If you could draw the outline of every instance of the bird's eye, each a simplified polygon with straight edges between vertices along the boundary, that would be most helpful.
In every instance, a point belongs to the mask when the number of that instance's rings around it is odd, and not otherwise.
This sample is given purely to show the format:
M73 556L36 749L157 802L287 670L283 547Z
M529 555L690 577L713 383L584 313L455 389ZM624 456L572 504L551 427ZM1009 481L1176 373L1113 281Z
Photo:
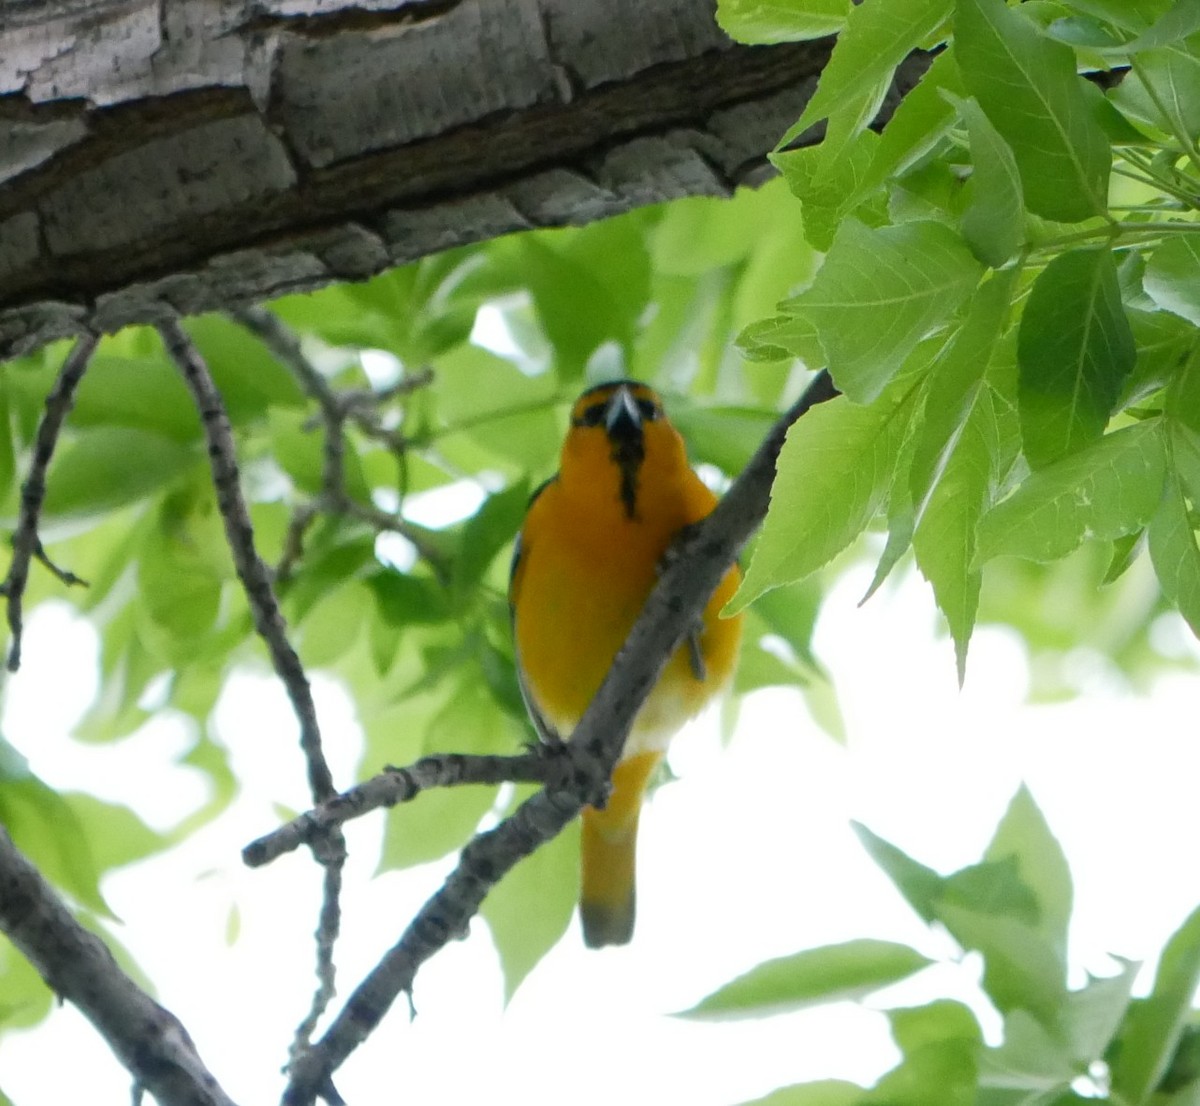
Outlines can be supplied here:
M599 426L603 422L605 415L606 405L602 402L588 405L575 420L575 425L589 427Z
M644 421L649 422L655 421L663 414L660 406L652 400L644 399L637 399L637 405L638 409Z

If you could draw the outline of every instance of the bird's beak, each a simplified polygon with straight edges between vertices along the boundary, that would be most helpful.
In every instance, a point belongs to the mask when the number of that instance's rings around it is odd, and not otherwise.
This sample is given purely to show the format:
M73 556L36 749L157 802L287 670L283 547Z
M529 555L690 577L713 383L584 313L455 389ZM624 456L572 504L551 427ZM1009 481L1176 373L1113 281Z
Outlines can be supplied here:
M611 396L606 407L604 421L607 437L616 442L636 440L642 436L642 417L632 393L626 386L621 385Z

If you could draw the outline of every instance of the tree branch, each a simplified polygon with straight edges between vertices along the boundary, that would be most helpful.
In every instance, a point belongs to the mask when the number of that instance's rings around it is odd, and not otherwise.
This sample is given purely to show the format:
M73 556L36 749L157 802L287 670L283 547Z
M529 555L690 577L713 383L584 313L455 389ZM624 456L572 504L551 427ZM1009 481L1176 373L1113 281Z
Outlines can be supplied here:
M290 372L319 408L325 436L321 495L294 513L278 572L283 579L302 553L303 535L319 511L352 517L382 532L394 532L407 539L441 579L447 578L449 566L445 553L429 530L412 523L401 515L353 499L346 490L344 472L346 422L354 422L368 436L383 443L400 458L408 445L403 436L383 425L378 413L379 404L427 386L433 379L432 370L425 368L406 376L390 388L377 392L335 390L304 354L298 336L272 312L259 306L230 311L231 317L252 332Z
M566 745L567 772L560 783L536 793L495 829L475 837L463 850L458 866L351 996L321 1040L292 1064L284 1106L310 1106L319 1095L335 1105L339 1100L331 1075L377 1026L400 992L410 992L418 967L465 929L488 892L516 863L559 833L587 805L601 801L635 716L673 651L679 646L722 577L767 511L777 458L790 426L813 406L838 394L827 372L822 372L779 420L711 515L684 536L678 554L664 571L602 685Z
M252 523L241 489L231 424L220 395L197 348L178 321L168 321L159 326L166 348L182 373L200 413L208 449L217 500L235 566L250 605L255 626L266 645L276 672L285 687L300 726L300 744L307 763L309 783L315 804L325 802L337 794L323 750L319 725L308 679L298 656L287 638L286 623L273 588L270 571L255 549ZM345 860L345 842L339 827L334 826L319 840L311 840L314 855L325 868L323 900L316 938L318 986L309 1012L297 1029L293 1050L306 1048L312 1029L334 994L333 949L340 926L341 871Z
M260 867L321 837L329 829L378 809L410 801L423 791L438 787L507 782L547 783L562 771L561 760L540 747L524 754L513 756L442 754L428 756L405 768L390 767L375 777L344 792L247 845L243 851L243 860L248 867Z
M33 457L28 476L22 486L20 512L17 527L12 537L13 553L9 571L0 589L7 599L7 618L12 633L7 669L15 673L20 667L23 624L22 604L31 559L36 557L66 585L86 583L73 574L54 565L44 553L38 534L40 512L45 495L47 471L66 417L73 405L76 389L86 370L98 341L95 336L88 335L80 338L65 359L55 383L45 402L45 410L36 432Z
M75 1005L95 1027L134 1078L136 1086L150 1092L161 1106L235 1106L202 1062L185 1028L174 1015L151 999L122 971L101 939L80 925L52 888L0 827L0 928L33 965L56 994Z

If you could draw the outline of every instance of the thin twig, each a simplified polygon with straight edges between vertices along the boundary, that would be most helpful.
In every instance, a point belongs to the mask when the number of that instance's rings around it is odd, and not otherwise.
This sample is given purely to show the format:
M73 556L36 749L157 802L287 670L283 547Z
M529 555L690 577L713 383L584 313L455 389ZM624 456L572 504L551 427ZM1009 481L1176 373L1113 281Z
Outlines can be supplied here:
M410 801L423 791L438 787L507 782L547 783L558 770L556 759L539 747L524 754L513 756L442 754L428 756L405 768L391 768L303 814L245 847L242 856L248 867L260 867L322 836L332 826L337 826L375 810Z
M193 396L203 424L217 500L237 573L247 596L256 629L266 645L277 675L285 686L300 727L300 744L304 754L314 803L325 803L337 793L323 750L320 729L307 675L287 636L286 623L272 585L271 574L255 548L252 524L240 483L232 429L220 395L198 350L178 321L160 324L160 331L169 354L179 368ZM326 870L317 945L318 987L309 1013L299 1027L310 1033L333 995L333 948L340 925L339 891L341 869L345 860L345 842L339 827L332 827L325 836L310 841L314 854ZM294 1049L306 1048L308 1041L298 1029Z
M664 571L602 685L565 747L569 767L556 784L535 794L495 829L476 836L463 850L457 867L352 995L320 1041L292 1064L284 1106L310 1106L318 1096L338 1103L331 1076L355 1048L365 1040L401 993L410 993L418 967L464 930L489 891L515 864L561 831L584 807L602 797L633 720L672 652L679 646L726 571L766 513L776 461L789 427L813 406L838 394L827 373L822 372L777 423L711 515L687 534L676 557Z
M86 583L78 577L54 565L45 554L38 535L39 517L46 490L46 475L65 419L73 405L77 387L85 372L98 340L93 334L80 337L64 361L54 385L45 402L45 410L36 432L33 456L28 476L22 486L20 512L17 527L12 537L13 555L8 574L0 589L7 598L7 617L11 633L11 643L6 668L15 673L20 667L23 626L22 604L31 559L37 558L63 582L69 585Z
M0 928L60 998L73 1003L95 1027L134 1079L135 1099L138 1087L149 1091L161 1106L235 1106L203 1063L180 1020L148 996L123 972L102 940L78 923L53 889L0 826Z
M385 426L378 413L379 404L428 386L434 376L428 367L408 375L390 387L376 392L359 389L343 391L333 389L304 353L298 336L272 312L259 306L235 309L231 317L251 331L295 377L303 390L319 408L324 435L321 495L311 504L299 509L289 530L289 540L278 570L281 576L289 574L302 552L302 537L314 514L320 510L354 517L381 531L395 532L407 539L442 579L449 570L445 555L429 531L394 513L360 503L349 495L345 486L345 423L354 422L364 434L384 444L399 457L409 445L405 436Z

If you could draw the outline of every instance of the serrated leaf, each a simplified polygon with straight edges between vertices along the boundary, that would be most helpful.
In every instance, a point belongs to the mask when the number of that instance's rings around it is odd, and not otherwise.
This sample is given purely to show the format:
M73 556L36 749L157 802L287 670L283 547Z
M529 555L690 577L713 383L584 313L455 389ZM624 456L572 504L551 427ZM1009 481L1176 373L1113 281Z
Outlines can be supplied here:
M1200 980L1200 908L1197 908L1170 938L1162 954L1151 993L1147 999L1131 1008L1119 1037L1119 1046L1111 1062L1113 1088L1126 1102L1143 1103L1165 1073L1181 1034L1191 1014L1191 1004Z
M577 819L555 838L518 862L484 900L481 911L492 933L503 971L506 1003L510 1001L524 979L566 932L578 898L579 872L579 823ZM532 788L520 788L504 815L509 816L532 792Z
M1112 157L1108 141L1087 106L1076 68L1074 51L1045 37L1025 15L997 0L958 0L954 46L966 86L1012 149L1021 175L1026 206L1041 217L1076 223L1107 211L1108 181Z
M944 891L945 879L935 871L914 860L898 848L877 835L860 823L852 822L851 826L872 859L880 866L907 901L925 922L932 922L935 916L935 906Z
M828 62L822 71L816 91L796 125L796 129L803 129L845 107L867 84L890 77L895 68L914 48L926 42L937 28L947 19L953 6L953 0L892 0L886 4L875 2L852 6Z
M812 320L828 357L829 369L840 390L856 403L867 403L876 398L923 337L951 316L976 286L982 271L956 233L938 222L915 222L872 230L849 218L838 232L826 260L809 289L783 304L784 309Z
M1174 470L1169 470L1161 501L1149 525L1148 544L1151 559L1164 595L1180 611L1195 635L1200 636L1200 553L1178 475Z
M875 226L888 222L883 192L872 195L862 188L868 172L876 157L880 138L868 130L846 140L835 153L821 146L782 151L770 155L770 160L779 169L793 194L802 202L804 233L812 246L821 251L828 251L838 231L852 212L858 221Z
M1144 279L1145 290L1159 307L1187 319L1200 326L1200 245L1192 235L1178 235L1169 239L1153 251L1147 264Z
M1019 389L1018 393L1024 449L1032 467L1042 467L1080 449L1101 436L1136 358L1136 347L1122 304L1115 265L1110 250L1074 250L1056 257L1036 279L1023 312L1018 335Z
M913 166L940 142L956 120L956 112L944 93L965 94L952 51L943 51L936 56L916 86L902 100L887 123L877 144L873 158L858 187L857 198L861 198L884 183L888 178L902 173Z
M962 100L958 105L959 112L967 127L973 166L971 177L966 186L967 204L961 222L963 237L977 258L985 264L996 267L1005 263L1016 253L1024 238L1025 222L1021 178L1012 150L975 100Z
M842 396L813 408L791 428L780 455L770 508L743 583L729 606L730 614L745 607L757 596L777 586L804 578L846 547L868 525L890 487L896 460L906 429L911 386L903 381L869 407L858 407Z
M1089 448L1030 475L1012 495L983 516L978 532L978 559L980 563L1005 553L1037 561L1053 561L1065 556L1089 537L1111 541L1144 527L1158 508L1165 469L1165 454L1161 428L1154 422L1145 422L1108 434Z
M688 1018L717 1019L775 1014L802 1008L813 1003L858 998L913 974L932 962L909 946L884 941L861 939L804 951L764 962L720 988L680 1015Z
M836 33L845 23L849 4L848 0L718 0L717 22L727 34L738 41L754 45L813 39Z

